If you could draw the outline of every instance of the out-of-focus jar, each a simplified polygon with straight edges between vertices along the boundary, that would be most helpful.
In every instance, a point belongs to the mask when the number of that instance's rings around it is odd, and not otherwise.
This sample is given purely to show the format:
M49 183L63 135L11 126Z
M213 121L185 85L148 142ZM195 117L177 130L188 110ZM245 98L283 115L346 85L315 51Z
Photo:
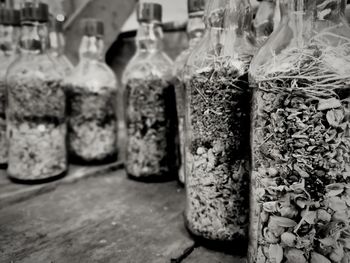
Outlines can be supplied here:
M7 116L7 127L9 139L8 172L9 177L15 180L23 182L40 182L55 179L65 174L67 169L66 134L66 103L65 88L62 84L62 74L52 61L47 51L47 44L48 34L47 25L49 17L47 4L36 1L23 1L21 8L21 22L22 26L19 44L19 56L10 67L7 74L8 101Z
M137 10L138 21L140 25L138 30L136 39L137 49L136 53L128 65L123 76L123 83L125 87L127 131L128 136L127 147L127 151L126 170L129 177L136 180L149 181L166 181L175 179L177 176L177 146L175 142L177 134L177 121L174 86L172 82L172 70L173 64L171 60L164 52L162 47L163 33L161 26L162 12L162 6L154 3L140 3Z
M118 126L116 106L117 102L117 81L114 73L103 60L104 46L104 27L103 22L93 19L85 19L82 24L83 30L83 36L79 52L80 56L80 61L69 77L65 81L68 88L69 141L69 149L70 159L74 162L86 164L102 164L112 162L117 160L118 147L117 149Z
M19 35L20 29L20 15L19 10L15 10L13 6L7 4L7 5L2 4L0 7L0 47L0 168L7 168L8 152L8 140L6 134L6 74L7 70L15 58Z
M279 7L282 14L281 23L252 61L250 70L251 82L254 86L252 116L252 154L250 238L248 262L253 263L286 262L311 263L342 263L350 261L350 99L350 31L343 14L344 5L341 0L327 1L327 5L316 8L316 0L280 0Z
M248 80L248 70L250 62L255 51L255 36L252 30L252 20L253 16L249 0L209 0L205 15L206 31L202 41L194 50L187 63L186 68L188 76L186 100L186 150L185 154L186 162L186 207L185 216L186 224L191 233L212 244L216 243L223 248L226 244L236 252L244 253L248 230L249 160L250 103L251 95Z
M206 0L188 0L188 9L189 19L187 27L187 32L189 39L189 47L182 52L180 54L175 60L173 73L174 75L174 79L176 99L179 133L180 155L179 175L179 179L180 183L185 184L185 167L184 169L185 161L185 125L184 121L185 117L185 109L186 85L185 66L188 59L191 53L198 44L202 39L204 33L205 27L203 19L205 4Z

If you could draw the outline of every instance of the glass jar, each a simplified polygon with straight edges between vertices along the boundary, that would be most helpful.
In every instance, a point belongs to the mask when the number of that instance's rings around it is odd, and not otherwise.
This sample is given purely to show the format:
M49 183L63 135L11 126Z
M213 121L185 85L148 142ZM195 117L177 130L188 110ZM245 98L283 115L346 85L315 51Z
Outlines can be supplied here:
M249 1L245 0L210 0L205 13L206 31L203 39L190 56L186 66L188 73L186 109L186 191L187 195L185 217L187 227L192 234L206 241L221 241L223 245L227 244L233 248L232 243L236 243L237 252L241 247L243 252L248 230L249 155L250 103L251 97L247 72L251 59L255 51L255 35L251 32L252 18L252 13Z
M1 48L0 53L0 168L7 168L8 152L8 142L6 134L6 74L7 70L14 60L16 55L16 50L20 29L20 17L19 10L15 10L13 6L6 5L8 6L1 6L0 13L0 17L1 37L0 44Z
M64 71L65 75L70 75L73 68L71 61L66 57L65 52L66 41L63 33L63 29L65 18L63 15L59 14L59 15L50 17L49 30L49 52L55 63L60 67L61 67L60 71Z
M281 23L253 60L250 69L251 79L254 84L252 118L252 157L250 239L248 263L287 262L333 262L337 263L350 262L350 249L350 137L349 128L350 112L349 108L350 82L350 34L349 29L339 11L334 14L333 19L323 22L315 20L316 0L280 0L280 8L282 15ZM332 9L340 10L341 0L334 0Z
M68 102L69 127L69 152L71 160L76 163L87 164L102 164L112 162L117 160L118 125L116 105L117 101L117 82L114 73L103 60L104 44L104 27L103 22L93 19L85 19L83 22L83 37L79 51L80 55L80 60L77 66L69 77L65 81L68 88L69 96Z
M275 14L275 7L276 3L274 2L277 0L261 0L254 21L254 27L256 31L257 38L259 42L260 46L265 42L273 31L274 30Z
M205 29L205 25L203 19L204 10L205 6L205 0L188 0L189 21L187 27L187 32L189 39L189 47L182 52L180 54L175 61L173 75L174 73L174 79L176 99L179 133L180 154L179 177L179 182L183 184L185 183L185 171L184 167L185 161L185 153L184 155L185 147L185 125L184 121L185 117L185 90L186 76L184 75L185 71L185 66L188 59L190 55L193 50L202 39Z
M138 7L137 14L140 25L136 36L137 49L136 53L128 65L123 76L123 82L125 89L127 132L128 137L127 144L127 151L126 170L129 177L133 179L144 181L166 181L175 179L177 176L177 146L175 142L177 131L177 121L174 87L172 83L172 68L173 64L171 60L163 51L162 44L163 34L161 26L161 21L162 5L151 3L141 3Z
M8 99L7 118L7 127L9 139L8 174L10 178L23 182L38 182L55 179L63 175L67 169L66 144L66 123L65 112L66 104L65 89L62 83L62 76L53 63L47 53L46 44L47 38L48 6L44 3L24 1L21 10L21 20L22 26L19 44L19 56L10 67L7 74Z

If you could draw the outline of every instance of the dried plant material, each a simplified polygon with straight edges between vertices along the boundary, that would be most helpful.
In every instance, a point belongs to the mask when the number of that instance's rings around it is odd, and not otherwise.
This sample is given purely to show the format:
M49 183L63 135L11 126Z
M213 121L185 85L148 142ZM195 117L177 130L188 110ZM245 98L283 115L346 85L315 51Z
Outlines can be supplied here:
M195 74L191 76L188 86L189 128L191 132L185 154L192 164L186 172L186 182L188 201L186 212L186 217L190 230L197 235L213 240L233 241L246 239L248 225L249 157L249 140L250 120L249 116L250 98L250 92L246 74L241 75L241 71L235 67L230 58L217 58L216 62L197 69Z
M67 131L65 116L66 104L65 88L58 79L49 79L41 73L24 71L10 77L8 84L8 133L10 142L9 153L9 160L8 173L10 177L24 181L41 180L48 179L63 174L67 169L66 137Z
M69 102L68 113L69 119L68 124L69 134L68 141L70 157L74 160L85 162L102 162L112 160L116 160L117 154L117 145L118 127L116 107L117 96L115 87L102 87L98 89L92 89L88 87L68 86Z
M251 225L252 250L250 262L257 262L256 256L259 249L271 245L280 245L283 249L283 262L323 262L342 263L346 261L349 250L345 245L346 236L350 229L350 196L348 190L350 186L350 158L349 109L350 75L337 71L324 61L332 57L350 62L349 50L350 40L332 33L324 32L314 37L303 49L292 49L275 58L275 65L265 65L257 70L255 78L257 88L253 94L253 132L252 137L253 147L253 169L251 201L251 221L259 223ZM325 41L328 37L340 37L342 44L330 49ZM267 262L275 262L275 256L265 254ZM288 66L278 67L279 60L287 61ZM272 168L278 171L272 176L266 172ZM283 227L283 233L276 232L276 227Z
M151 77L147 79L130 79L126 85L127 109L126 111L128 139L126 168L129 175L138 178L156 177L160 180L165 180L176 176L176 155L177 147L175 141L177 131L176 110L174 89L173 85L168 82L155 77Z

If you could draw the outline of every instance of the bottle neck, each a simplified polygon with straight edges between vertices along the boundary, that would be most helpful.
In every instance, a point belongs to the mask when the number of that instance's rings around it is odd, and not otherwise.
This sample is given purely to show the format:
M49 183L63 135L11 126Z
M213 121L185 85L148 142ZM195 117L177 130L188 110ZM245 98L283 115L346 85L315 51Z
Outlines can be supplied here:
M11 56L14 55L17 51L18 43L21 29L19 28L21 27L8 25L3 27L3 37L2 50L7 56Z
M205 25L203 19L203 12L199 12L195 14L190 14L190 15L187 28L187 32L189 39L189 44L190 48L194 47L202 38L204 34L205 30Z
M49 34L50 52L55 56L60 56L64 54L65 44L65 38L62 32L52 31Z
M154 52L162 50L163 31L160 24L158 23L147 23L141 22L139 28L137 32L136 40L137 50L143 52Z
M93 36L85 36L87 35L83 36L79 51L80 59L82 61L90 60L101 61L103 57L104 47L104 42L102 38L101 37Z
M23 53L31 53L36 54L43 53L47 51L49 45L48 36L48 28L47 23L31 22L24 22L26 23L22 23L20 40L19 43L20 52Z

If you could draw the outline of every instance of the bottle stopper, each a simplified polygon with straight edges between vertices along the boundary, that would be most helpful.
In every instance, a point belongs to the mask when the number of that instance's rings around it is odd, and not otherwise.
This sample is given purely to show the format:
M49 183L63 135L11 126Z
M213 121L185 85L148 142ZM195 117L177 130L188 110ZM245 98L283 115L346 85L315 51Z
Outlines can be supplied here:
M86 19L85 18L82 22L83 28L83 34L90 37L96 36L94 37L100 37L104 36L104 25L102 21L96 19L90 18Z
M156 22L161 23L162 21L162 7L160 4L156 3L144 2L145 3L140 3L137 8L137 18L138 22L147 22L145 23Z
M22 5L20 12L21 21L35 22L39 22L44 23L49 21L49 8L47 4L45 3L40 2L36 1L30 1L24 0L24 2Z

